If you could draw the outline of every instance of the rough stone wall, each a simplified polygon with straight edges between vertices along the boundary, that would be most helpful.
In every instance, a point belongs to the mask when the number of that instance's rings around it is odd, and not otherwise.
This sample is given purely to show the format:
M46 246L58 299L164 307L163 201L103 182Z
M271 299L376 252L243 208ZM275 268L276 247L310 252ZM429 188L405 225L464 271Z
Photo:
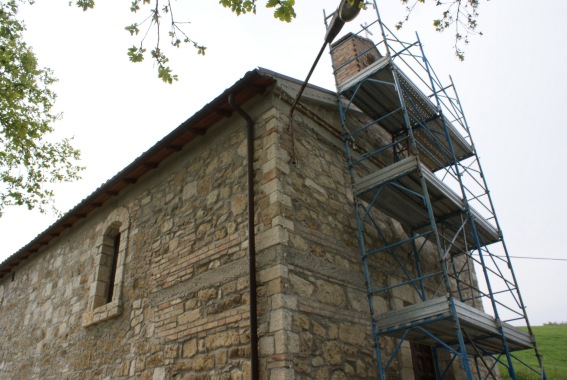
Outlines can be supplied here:
M158 169L47 247L44 252L17 269L13 279L8 276L0 281L0 317L2 332L0 343L0 378L71 379L250 379L246 195L246 147L244 121L235 116L210 130L204 137L161 165ZM280 96L267 94L246 107L256 121L255 139L256 243L257 248L260 375L265 380L304 379L374 379L377 375L369 313L353 211L353 199L342 143L331 129L340 129L334 104L324 107L312 103L306 106L321 119L315 123L304 111L290 132L287 121L287 107ZM97 246L109 218L118 208L127 210L129 221L119 313L97 323L84 323L89 310L88 299L96 276ZM412 379L413 373L409 345L405 345L390 370L389 378ZM411 292L395 291L389 297L376 300L384 309L415 300ZM375 263L376 281L392 282L391 263L382 261ZM403 236L404 230L389 217L378 216L389 235ZM385 355L392 350L396 341L384 338L380 345Z
M246 191L246 135L244 122L236 115L207 133L202 139L161 165L158 169L90 216L79 226L64 234L33 259L19 266L12 279L9 275L1 281L0 317L1 325L0 354L0 378L71 379L81 378L92 379L136 378L147 379L249 379L249 336ZM97 252L95 248L102 235L108 216L117 208L127 209L129 217L128 239L123 271L122 295L118 314L94 324L85 317L89 310L88 298L96 275ZM270 139L266 131L269 118L261 115L269 104L262 103L253 109L253 116L258 120L257 137L258 158L256 164L265 171L262 160L269 154L263 144ZM262 236L264 227L260 224L257 231Z
M305 117L297 117L292 138L289 132L281 135L281 149L289 155L294 154L297 164L289 166L288 172L279 179L282 189L291 202L284 211L288 219L286 227L285 258L286 274L282 279L284 292L289 301L284 313L287 323L286 333L289 341L288 353L285 357L287 366L284 379L377 379L376 361L369 314L369 308L359 250L352 191L342 141L333 136L325 127ZM399 355L399 360L391 366L389 378L398 378L406 367L406 375L413 375L409 346ZM311 104L309 108L324 120L331 121L326 128L338 128L337 110L331 110ZM404 233L390 218L379 216L389 233ZM384 339L381 345L384 352L394 348L394 340ZM375 272L383 273L388 271L383 268ZM378 140L386 136L372 136Z
M282 356L285 374L281 379L377 379L377 370L368 301L358 240L351 181L348 173L343 144L330 130L340 128L336 111L313 103L305 105L302 116L296 116L292 134L287 127L287 116L280 119L282 127L280 157L292 156L297 165L288 165L278 178L278 185L290 202L281 211L286 220L283 245L285 274L281 276L281 291L287 301L284 311L286 336L289 342L287 355ZM376 255L368 262L373 288L396 284L406 280L398 264L390 254ZM390 242L408 239L407 233L397 221L375 210L375 218L385 236L380 237L368 229L367 251L384 246L383 238ZM417 293L410 285L395 288L373 300L379 313L413 304L419 302ZM387 372L387 379L413 379L414 373L410 344L405 341ZM359 137L352 147L370 144L383 145L389 143L389 135L376 130ZM422 250L422 267L424 271L434 271L438 266L436 251L430 242ZM390 338L381 338L380 345L384 363L390 357L398 341ZM460 379L463 373L456 362L450 370L448 378ZM364 116L353 114L347 125L365 125ZM441 278L437 278L425 286L430 297L437 289ZM406 264L414 262L410 246L407 255L398 257ZM389 163L385 158L370 164L380 167ZM308 109L323 121L316 122L308 117ZM267 347L273 347L271 341L263 340Z
M300 344L293 360L297 379L315 378L320 379L367 379L376 378L373 344L368 315L368 307L359 255L351 188L344 155L340 145L335 146L317 133L317 125L307 122L296 129L295 144L297 164L289 177L285 178L287 191L293 200L294 231L290 233L289 274L290 290L297 298L297 310L292 317L292 329L298 336Z

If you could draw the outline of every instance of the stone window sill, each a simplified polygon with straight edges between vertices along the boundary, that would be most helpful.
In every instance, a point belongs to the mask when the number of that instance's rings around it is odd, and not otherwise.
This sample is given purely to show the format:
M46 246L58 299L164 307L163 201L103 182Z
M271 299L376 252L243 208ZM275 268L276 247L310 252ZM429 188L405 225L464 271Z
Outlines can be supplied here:
M116 317L122 314L122 304L117 300L101 306L96 308L93 310L84 314L83 317L83 327L87 327Z

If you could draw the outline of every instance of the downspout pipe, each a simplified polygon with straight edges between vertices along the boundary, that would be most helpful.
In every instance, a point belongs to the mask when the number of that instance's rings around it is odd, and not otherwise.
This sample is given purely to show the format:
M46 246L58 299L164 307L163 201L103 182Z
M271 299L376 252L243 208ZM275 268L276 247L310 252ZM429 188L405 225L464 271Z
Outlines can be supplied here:
M236 111L246 121L247 133L247 161L248 215L248 232L249 286L250 330L251 380L259 380L258 330L257 303L256 262L255 235L255 231L254 184L254 170L253 166L254 158L254 122L250 116L241 108L235 102L233 94L229 94L228 100L230 107Z

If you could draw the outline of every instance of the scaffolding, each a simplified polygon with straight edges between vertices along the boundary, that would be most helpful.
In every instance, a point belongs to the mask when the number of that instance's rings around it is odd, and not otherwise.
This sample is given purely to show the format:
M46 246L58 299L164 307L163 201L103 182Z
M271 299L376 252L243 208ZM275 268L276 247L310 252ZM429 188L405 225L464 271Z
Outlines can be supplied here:
M352 178L358 236L371 315L379 379L388 379L399 354L410 343L430 347L436 379L451 379L457 364L463 369L468 380L497 378L496 363L501 363L513 379L517 379L515 367L525 364L513 356L516 351L532 349L540 366L529 369L546 380L541 356L538 351L482 169L454 83L442 84L426 57L418 35L415 42L403 42L382 23L375 1L365 13L373 18L358 31L349 33L331 45L331 54L337 86L338 101L350 173ZM527 326L527 332L512 325Z

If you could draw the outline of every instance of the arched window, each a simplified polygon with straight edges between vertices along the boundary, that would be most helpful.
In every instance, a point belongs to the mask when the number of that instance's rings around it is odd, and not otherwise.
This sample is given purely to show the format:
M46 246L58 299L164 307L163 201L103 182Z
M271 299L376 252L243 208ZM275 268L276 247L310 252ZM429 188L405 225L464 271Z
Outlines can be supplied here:
M89 295L88 310L83 319L83 326L89 326L120 315L122 311L122 287L128 240L129 216L125 207L114 211L108 216L101 229L103 233L99 239L94 250L95 270Z

